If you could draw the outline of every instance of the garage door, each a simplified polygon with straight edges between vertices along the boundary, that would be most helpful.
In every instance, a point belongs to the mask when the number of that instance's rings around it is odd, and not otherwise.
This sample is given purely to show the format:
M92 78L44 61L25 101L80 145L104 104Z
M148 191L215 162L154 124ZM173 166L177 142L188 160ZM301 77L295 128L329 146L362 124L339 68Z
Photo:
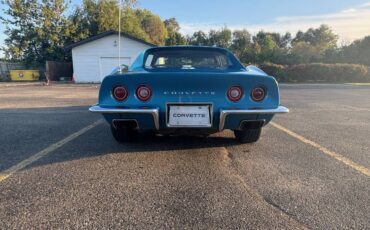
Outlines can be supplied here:
M108 75L112 72L112 70L116 68L118 65L118 57L101 57L100 60L100 77L101 81ZM121 57L120 63L123 64L130 66L131 64L131 58L129 57Z

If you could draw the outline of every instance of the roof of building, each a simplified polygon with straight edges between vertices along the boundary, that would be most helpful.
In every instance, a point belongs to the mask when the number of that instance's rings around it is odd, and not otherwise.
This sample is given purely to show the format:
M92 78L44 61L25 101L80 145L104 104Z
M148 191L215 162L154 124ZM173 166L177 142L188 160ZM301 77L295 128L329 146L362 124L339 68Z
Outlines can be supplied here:
M111 31L104 32L90 37L80 41L66 46L65 49L71 49L78 46L94 41L111 35L118 35L118 31L110 30ZM156 47L156 45L145 41L141 39L136 38L126 33L122 32L121 31L121 36L128 38L133 40L147 45L152 47Z

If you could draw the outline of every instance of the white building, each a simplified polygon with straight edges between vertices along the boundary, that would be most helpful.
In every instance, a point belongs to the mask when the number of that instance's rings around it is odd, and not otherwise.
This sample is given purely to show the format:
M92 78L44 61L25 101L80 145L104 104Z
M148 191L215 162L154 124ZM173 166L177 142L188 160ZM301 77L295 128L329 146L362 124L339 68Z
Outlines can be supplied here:
M114 31L108 31L73 44L65 48L72 49L72 55L74 79L77 83L84 83L101 82L105 76L107 76L119 63L118 52L119 54L118 32ZM135 60L139 53L148 48L155 46L155 45L146 42L123 33L121 33L121 63L130 66Z

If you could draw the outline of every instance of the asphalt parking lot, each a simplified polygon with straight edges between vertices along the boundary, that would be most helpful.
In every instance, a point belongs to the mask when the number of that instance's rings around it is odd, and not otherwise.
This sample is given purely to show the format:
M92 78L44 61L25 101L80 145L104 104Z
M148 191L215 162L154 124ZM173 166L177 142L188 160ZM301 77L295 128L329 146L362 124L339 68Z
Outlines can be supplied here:
M0 229L89 228L129 228L142 229L175 228L199 228L306 229L370 229L370 87L346 85L295 85L281 85L282 103L292 111L287 115L275 116L274 123L265 127L260 141L255 144L239 144L234 141L232 133L227 131L206 138L174 137L156 137L130 144L117 144L111 136L108 125L101 121L101 116L87 112L88 106L96 102L98 88L94 85L56 85L49 87L37 85L0 85Z

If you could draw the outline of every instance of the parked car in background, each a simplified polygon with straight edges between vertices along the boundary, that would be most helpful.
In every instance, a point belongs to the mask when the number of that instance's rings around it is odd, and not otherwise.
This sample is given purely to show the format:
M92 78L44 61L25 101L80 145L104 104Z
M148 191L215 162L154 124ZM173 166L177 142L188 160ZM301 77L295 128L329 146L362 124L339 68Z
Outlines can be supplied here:
M115 73L104 78L100 89L98 104L91 107L89 111L101 113L110 125L113 136L117 141L122 142L134 140L140 130L150 130L160 134L171 135L187 134L196 135L207 135L229 129L234 131L236 139L242 143L256 142L260 138L262 127L269 123L275 114L288 112L288 109L280 105L278 84L275 79L256 67L252 66L244 67L231 52L225 49L210 47L176 46L172 47L161 47L151 48L141 53L127 72Z

